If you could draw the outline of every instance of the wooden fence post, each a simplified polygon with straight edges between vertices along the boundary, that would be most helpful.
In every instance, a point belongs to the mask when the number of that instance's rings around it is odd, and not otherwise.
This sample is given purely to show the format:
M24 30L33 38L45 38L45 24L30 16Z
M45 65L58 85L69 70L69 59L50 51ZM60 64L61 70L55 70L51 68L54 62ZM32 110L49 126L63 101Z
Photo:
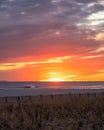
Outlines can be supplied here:
M5 101L7 104L8 100L7 97L5 97Z
M29 101L31 101L31 96L29 96Z
M87 93L88 98L89 97L89 93Z
M53 99L53 95L51 95L51 99Z
M42 100L42 95L40 95L40 99Z
M94 93L93 94L96 98L96 93Z
M20 101L20 97L18 95L17 100Z
M69 97L71 97L71 93L69 93Z

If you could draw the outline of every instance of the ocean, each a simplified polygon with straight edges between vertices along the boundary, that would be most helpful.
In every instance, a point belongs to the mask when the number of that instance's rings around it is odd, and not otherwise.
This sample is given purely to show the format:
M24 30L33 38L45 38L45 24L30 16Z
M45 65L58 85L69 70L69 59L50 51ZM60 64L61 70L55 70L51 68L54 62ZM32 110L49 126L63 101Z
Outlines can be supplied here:
M27 86L28 88L29 86L32 87L33 85L33 88L53 88L68 89L104 89L104 81L100 82L101 81L97 82L98 81L94 82L96 81L92 82L87 82L88 81L84 82L0 82L0 89L21 89Z
M11 96L28 96L43 95L58 94L79 93L99 92L103 92L104 90L104 82L86 82L88 81L84 82L6 82L2 81L4 82L0 82L0 97Z

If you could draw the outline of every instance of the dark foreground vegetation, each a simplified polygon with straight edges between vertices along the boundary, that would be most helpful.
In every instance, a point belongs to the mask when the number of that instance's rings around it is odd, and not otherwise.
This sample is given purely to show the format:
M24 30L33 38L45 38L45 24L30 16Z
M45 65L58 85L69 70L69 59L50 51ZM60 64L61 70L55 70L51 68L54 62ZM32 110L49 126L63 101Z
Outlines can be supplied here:
M47 96L41 97L43 96L34 97L30 97L27 99L22 100L18 99L18 101L9 101L3 102L5 101L0 102L0 130L104 130L104 97L103 93L98 95L75 95L51 96Z

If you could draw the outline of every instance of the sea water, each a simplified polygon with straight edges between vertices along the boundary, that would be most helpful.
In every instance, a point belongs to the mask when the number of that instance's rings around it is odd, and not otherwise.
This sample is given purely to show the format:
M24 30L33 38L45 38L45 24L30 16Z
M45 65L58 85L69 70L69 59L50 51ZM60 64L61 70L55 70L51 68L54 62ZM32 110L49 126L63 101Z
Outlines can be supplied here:
M61 88L68 89L104 89L104 84L103 80L102 82L96 82L98 81L94 82L89 82L85 81L87 82L0 82L0 89L21 89L26 87L41 88L56 88L63 89Z
M84 93L103 92L104 90L104 82L89 82L85 81L87 82L0 82L0 97L11 96L27 96L32 95L30 96L41 95L45 95L56 94L60 94L77 93Z

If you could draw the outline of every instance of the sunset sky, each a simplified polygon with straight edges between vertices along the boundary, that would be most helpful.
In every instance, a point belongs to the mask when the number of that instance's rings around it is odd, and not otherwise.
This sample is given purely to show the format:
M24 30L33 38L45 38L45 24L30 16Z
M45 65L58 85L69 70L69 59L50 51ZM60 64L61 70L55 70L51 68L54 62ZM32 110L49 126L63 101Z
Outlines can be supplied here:
M81 80L90 81L97 81L101 80L104 81L104 0L0 0L0 80L17 81L58 81L83 81Z

